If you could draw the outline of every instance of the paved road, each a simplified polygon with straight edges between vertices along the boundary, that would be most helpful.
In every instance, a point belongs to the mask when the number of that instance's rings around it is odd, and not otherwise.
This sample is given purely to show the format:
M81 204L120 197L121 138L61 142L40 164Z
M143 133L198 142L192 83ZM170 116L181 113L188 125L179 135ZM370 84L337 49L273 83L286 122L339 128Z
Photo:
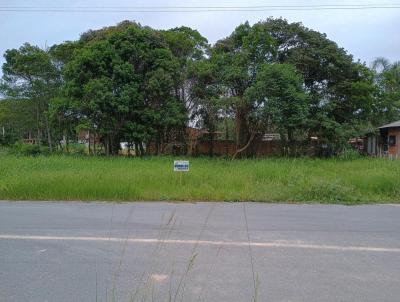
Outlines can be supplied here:
M256 301L400 301L400 207L391 205L354 207L315 205L275 205L251 203L205 203L189 204L155 203L110 204L94 203L88 204L76 203L0 202L0 301L155 301L253 301L256 295Z

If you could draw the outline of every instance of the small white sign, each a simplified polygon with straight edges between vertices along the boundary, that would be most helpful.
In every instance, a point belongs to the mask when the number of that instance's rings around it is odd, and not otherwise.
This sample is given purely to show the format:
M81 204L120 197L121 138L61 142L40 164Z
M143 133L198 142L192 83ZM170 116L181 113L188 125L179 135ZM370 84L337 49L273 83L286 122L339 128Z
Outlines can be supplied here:
M178 161L174 161L174 171L177 172L189 172L189 161L184 161L180 160Z

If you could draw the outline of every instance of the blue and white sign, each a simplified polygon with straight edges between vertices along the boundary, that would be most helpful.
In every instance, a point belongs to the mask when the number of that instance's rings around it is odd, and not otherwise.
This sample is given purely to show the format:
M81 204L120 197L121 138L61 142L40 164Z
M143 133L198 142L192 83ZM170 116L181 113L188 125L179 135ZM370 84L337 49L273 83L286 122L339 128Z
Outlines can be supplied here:
M177 172L189 172L189 161L184 161L180 160L178 161L174 161L174 171Z

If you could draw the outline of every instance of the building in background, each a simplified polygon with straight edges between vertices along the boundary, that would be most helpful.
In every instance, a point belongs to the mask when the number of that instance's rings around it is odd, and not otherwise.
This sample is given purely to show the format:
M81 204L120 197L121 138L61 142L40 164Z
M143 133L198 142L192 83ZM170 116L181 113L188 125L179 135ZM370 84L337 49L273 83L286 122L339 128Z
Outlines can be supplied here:
M366 150L369 155L394 158L400 158L400 120L392 123L379 127L379 134L377 135L368 136L366 140Z

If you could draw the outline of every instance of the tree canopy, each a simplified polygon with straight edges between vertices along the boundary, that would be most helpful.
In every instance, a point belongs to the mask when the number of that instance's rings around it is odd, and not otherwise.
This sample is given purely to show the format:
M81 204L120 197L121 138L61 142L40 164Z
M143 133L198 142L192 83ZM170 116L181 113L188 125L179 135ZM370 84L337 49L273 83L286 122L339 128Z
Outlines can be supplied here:
M79 131L85 130L99 138L106 154L117 154L122 141L134 146L138 154L146 154L146 147L153 143L158 153L163 153L166 145L174 141L181 141L184 146L187 140L187 126L199 127L210 133L209 139L214 139L212 134L223 125L230 125L236 144L236 156L252 155L251 145L267 132L278 132L282 140L282 147L288 150L299 141L306 142L315 136L334 153L340 151L351 137L362 135L382 123L399 118L400 82L399 64L388 62L382 58L376 60L371 68L359 62L325 35L305 27L300 23L290 23L283 19L269 19L251 25L247 22L238 26L230 35L211 46L199 32L187 27L159 30L128 21L98 30L89 30L76 41L69 41L44 49L26 43L18 49L6 51L0 90L7 99L15 99L31 108L38 143L45 144L52 148L62 140L74 139ZM5 115L5 109L0 114Z

